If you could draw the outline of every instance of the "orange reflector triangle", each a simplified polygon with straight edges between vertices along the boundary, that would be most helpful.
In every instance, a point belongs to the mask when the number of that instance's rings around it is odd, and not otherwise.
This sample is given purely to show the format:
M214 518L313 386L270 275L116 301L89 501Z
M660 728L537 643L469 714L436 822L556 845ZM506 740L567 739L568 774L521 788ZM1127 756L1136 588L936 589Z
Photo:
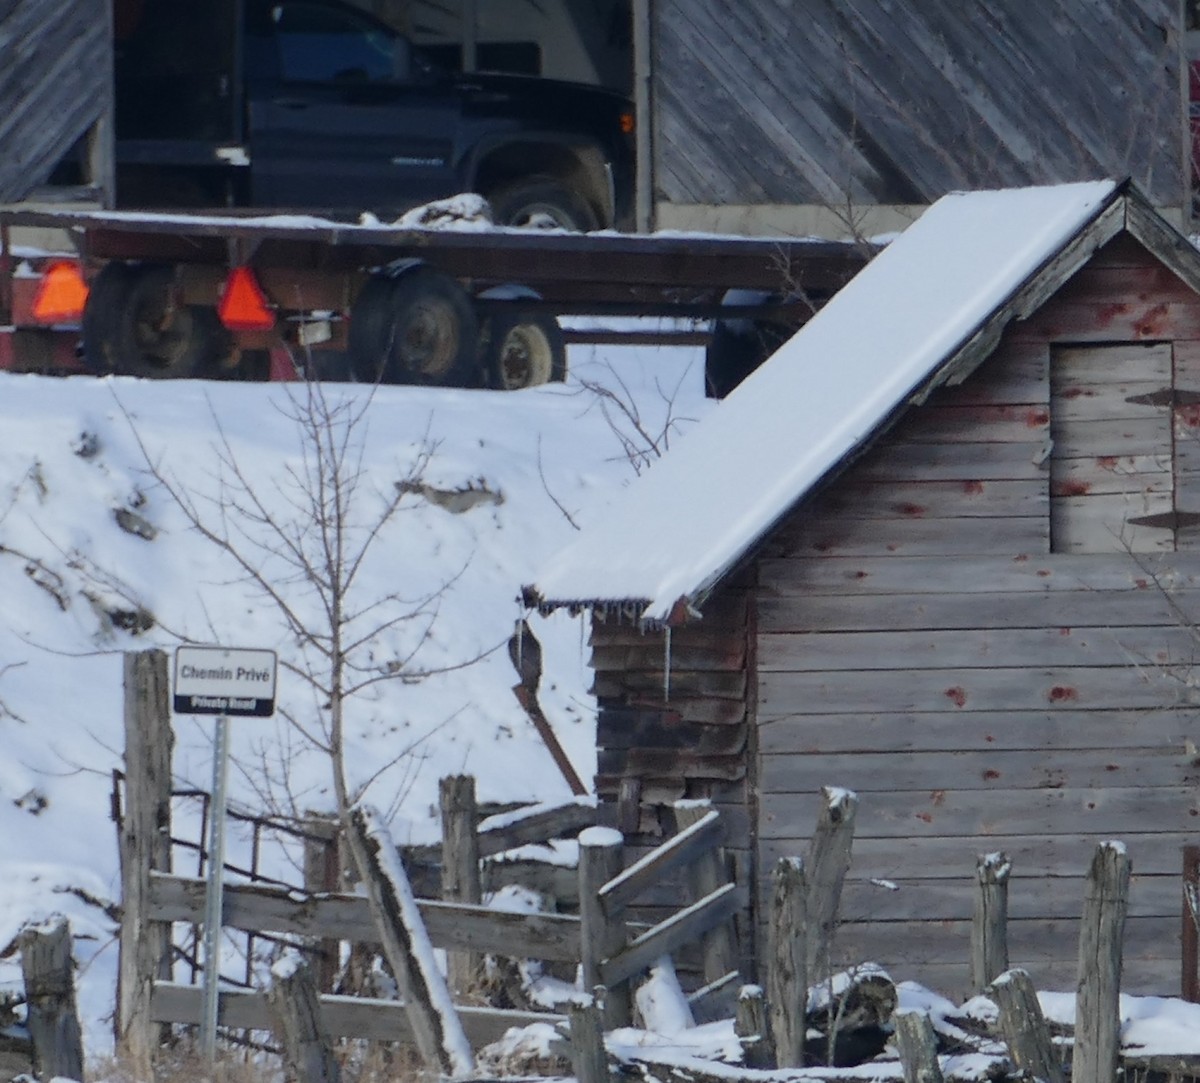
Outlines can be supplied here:
M218 315L223 325L230 330L239 331L266 330L274 328L275 316L251 269L245 265L230 270L218 308Z
M84 281L78 264L69 260L61 260L53 263L47 268L38 287L32 307L32 315L37 321L48 324L76 322L81 319L89 289Z

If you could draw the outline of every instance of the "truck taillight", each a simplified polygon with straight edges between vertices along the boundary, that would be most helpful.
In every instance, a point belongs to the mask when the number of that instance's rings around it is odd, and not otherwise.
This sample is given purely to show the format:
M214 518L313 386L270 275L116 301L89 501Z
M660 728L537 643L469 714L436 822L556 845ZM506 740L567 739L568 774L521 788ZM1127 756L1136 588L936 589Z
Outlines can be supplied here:
M619 125L620 131L624 134L629 135L634 133L636 125L635 113L631 110L626 110L621 113L619 119Z

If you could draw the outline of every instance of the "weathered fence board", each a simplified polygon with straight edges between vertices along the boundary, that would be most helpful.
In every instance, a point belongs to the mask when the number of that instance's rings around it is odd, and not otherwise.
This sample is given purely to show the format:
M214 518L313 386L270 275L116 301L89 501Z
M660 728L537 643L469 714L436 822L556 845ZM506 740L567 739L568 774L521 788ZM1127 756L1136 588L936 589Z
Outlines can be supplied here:
M572 915L507 913L477 906L422 899L417 901L426 928L435 946L489 952L507 957L575 961L579 958L579 919ZM297 896L294 892L269 886L232 884L225 887L225 924L233 928L377 943L379 938L364 898L346 895ZM203 914L204 881L158 874L151 877L150 898L156 920L198 922Z
M692 862L700 855L720 844L723 828L719 813L713 810L631 865L600 888L599 897L610 917L616 916L635 898L656 882L678 869Z
M619 954L602 962L600 968L603 984L610 987L626 980L646 968L658 958L671 953L697 939L705 932L718 924L729 920L738 911L737 887L730 882L704 898L680 910L629 943Z
M478 838L479 855L484 858L528 844L544 842L551 839L572 837L585 828L596 824L598 812L594 801L584 800L526 814L519 812L484 819L479 823ZM441 859L441 844L407 846L403 848L406 859L419 862L436 863Z
M319 999L325 1024L332 1034L382 1041L412 1041L413 1035L403 1002L352 996L322 995ZM522 1027L541 1022L557 1023L565 1020L564 1015L473 1007L464 1005L457 1008L465 1033L476 1048L498 1040L510 1027ZM151 1008L153 1019L162 1023L199 1024L202 1004L202 990L195 986L158 982L154 986ZM270 1030L271 1017L265 994L251 990L232 989L220 991L218 1023L224 1027Z

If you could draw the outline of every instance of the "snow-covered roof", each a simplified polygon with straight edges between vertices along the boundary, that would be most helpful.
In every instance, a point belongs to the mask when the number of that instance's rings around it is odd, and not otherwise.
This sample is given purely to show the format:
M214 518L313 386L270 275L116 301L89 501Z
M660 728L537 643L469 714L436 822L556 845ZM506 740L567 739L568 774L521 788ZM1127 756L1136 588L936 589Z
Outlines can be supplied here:
M1170 232L1129 188L1109 180L1044 187L951 194L939 200L883 251L678 446L617 496L610 508L544 565L525 596L542 607L624 604L647 622L667 621L680 605L693 607L794 504L892 421L906 402L920 400L929 388L978 363L994 347L1005 322L1034 310L1101 245L1137 218L1142 232Z

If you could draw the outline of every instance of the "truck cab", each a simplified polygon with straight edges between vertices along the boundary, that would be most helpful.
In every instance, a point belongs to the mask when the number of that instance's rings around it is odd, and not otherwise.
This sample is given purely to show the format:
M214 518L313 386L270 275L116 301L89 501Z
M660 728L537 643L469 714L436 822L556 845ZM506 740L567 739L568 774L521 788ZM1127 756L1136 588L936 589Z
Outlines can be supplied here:
M539 223L582 230L626 224L631 212L633 110L626 98L603 88L523 76L446 71L396 28L341 0L214 0L201 6L192 0L118 0L115 17L117 199L120 206L240 206L314 210L326 214L393 213L464 190L487 196L499 224Z

